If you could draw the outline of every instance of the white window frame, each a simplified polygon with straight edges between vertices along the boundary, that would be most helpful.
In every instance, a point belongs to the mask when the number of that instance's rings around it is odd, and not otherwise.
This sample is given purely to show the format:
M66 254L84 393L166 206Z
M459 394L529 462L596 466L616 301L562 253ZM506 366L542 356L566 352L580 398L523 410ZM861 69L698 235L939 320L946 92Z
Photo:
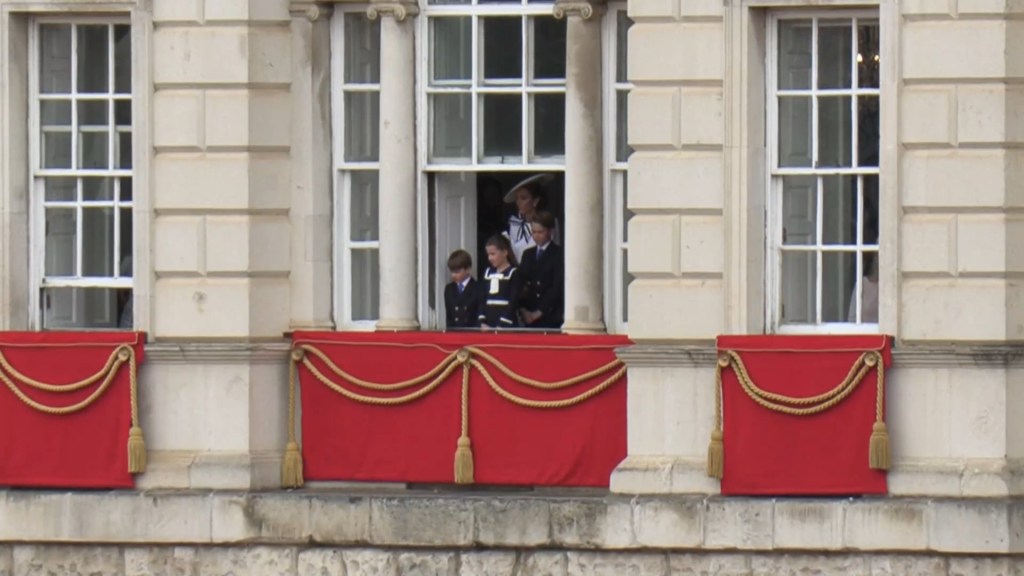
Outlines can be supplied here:
M633 85L628 81L619 83L617 73L618 33L618 15L627 13L627 3L617 2L608 4L606 12L603 16L603 45L604 134L605 188L605 315L606 330L610 333L628 334L627 302L628 290L623 288L623 278L627 271L629 245L626 230L627 225L628 161L617 159L618 130L617 96L623 92L629 93Z
M138 292L138 250L146 248L138 244L140 180L138 169L140 156L137 152L140 146L136 129L141 118L138 97L138 42L135 25L129 16L114 17L39 15L28 20L28 128L30 194L29 215L30 262L29 327L34 330L46 329L41 297L44 288L104 288L133 290L128 305L132 307L133 325L124 329L114 325L111 330L133 330L144 324L135 312L141 308L135 303ZM39 81L40 26L53 24L72 25L71 51L72 65L71 92L58 95L71 101L71 153L73 165L77 156L77 103L81 100L108 101L109 124L115 127L108 134L107 152L109 162L113 164L118 145L118 135L113 102L126 99L131 103L132 119L132 167L128 169L43 168L41 154L41 120L39 116L39 101L52 98L40 94ZM75 40L79 26L98 24L112 27L119 25L128 26L132 52L131 59L132 74L129 83L131 91L126 98L113 90L115 70L113 44L108 52L109 92L80 96L73 71L77 70L77 44ZM82 233L82 209L108 207L113 208L113 254L120 254L120 220L122 207L131 209L133 220L132 276L122 277L120 273L120 259L115 259L112 277L82 277L82 247L86 240ZM46 239L45 208L59 204L76 210L76 239L75 256L77 275L72 277L47 277L45 272ZM50 177L69 177L78 178L85 176L113 178L113 201L76 201L56 203L46 201L44 179ZM120 178L132 178L132 201L124 202L119 200ZM64 330L99 330L88 326L55 327Z
M782 334L805 333L830 334L870 334L880 332L880 323L781 323L782 275L781 271L782 205L782 177L793 175L820 176L830 174L875 176L879 178L879 211L885 210L888 204L881 197L885 190L881 169L882 143L880 138L880 165L872 168L855 166L851 168L816 168L818 132L817 95L823 93L850 95L855 101L857 96L878 96L881 110L885 96L881 77L879 88L858 88L857 83L857 63L853 62L852 89L822 90L817 87L817 66L812 65L811 89L803 91L812 96L812 143L812 166L807 168L779 168L778 163L778 52L778 33L780 21L796 19L813 19L812 52L817 60L817 23L819 19L862 19L880 22L879 10L836 9L832 10L789 10L770 13L767 20L766 91L768 168L765 172L768 198L766 204L766 297L765 320L770 332ZM816 317L820 319L822 302L822 278L821 253L835 249L849 249L850 245L822 245L822 190L817 188L816 243L806 248L819 255L816 270ZM862 295L863 265L862 253L873 252L879 267L879 278L884 274L879 257L882 240L872 246L862 244L863 201L858 201L858 234L854 295ZM857 119L854 115L851 122L853 132L851 139L856 143ZM864 188L858 185L858 200L862 199ZM854 298L859 313L862 298ZM878 218L881 229L883 216L880 212ZM855 160L857 151L855 146L852 153ZM880 288L879 307L882 300Z

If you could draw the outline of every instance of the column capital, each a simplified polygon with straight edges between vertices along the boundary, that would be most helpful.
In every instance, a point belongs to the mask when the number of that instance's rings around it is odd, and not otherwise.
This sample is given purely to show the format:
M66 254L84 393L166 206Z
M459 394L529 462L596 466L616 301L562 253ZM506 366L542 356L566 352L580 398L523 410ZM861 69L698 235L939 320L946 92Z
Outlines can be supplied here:
M367 17L371 20L375 20L382 16L390 16L399 22L404 21L407 17L417 15L419 11L418 3L414 0L371 0L370 4L367 10Z
M604 0L556 0L553 9L553 14L555 18L560 20L569 17L578 17L586 21L596 15L599 16L605 12L606 8L606 4Z
M333 12L333 4L329 2L310 0L292 0L289 4L289 13L294 18L306 17L311 23L321 19L329 18Z

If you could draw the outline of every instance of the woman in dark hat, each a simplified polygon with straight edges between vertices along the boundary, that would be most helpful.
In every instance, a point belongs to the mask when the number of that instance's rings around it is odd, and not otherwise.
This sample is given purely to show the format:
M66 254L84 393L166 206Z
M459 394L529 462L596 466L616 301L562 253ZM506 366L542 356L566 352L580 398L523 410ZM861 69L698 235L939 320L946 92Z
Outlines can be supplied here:
M504 234L510 241L515 257L519 262L525 250L535 245L532 235L531 221L540 206L543 196L543 188L555 178L550 172L529 177L513 186L504 198L506 203L515 203L518 212L510 216L507 230ZM559 244L559 237L557 223L554 232L554 242Z

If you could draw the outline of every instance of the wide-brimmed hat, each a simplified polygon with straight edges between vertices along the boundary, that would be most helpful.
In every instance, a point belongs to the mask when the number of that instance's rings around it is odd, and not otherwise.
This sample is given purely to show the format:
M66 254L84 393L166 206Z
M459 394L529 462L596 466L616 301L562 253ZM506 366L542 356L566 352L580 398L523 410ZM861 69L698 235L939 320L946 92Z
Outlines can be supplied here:
M515 203L517 189L528 187L535 185L540 186L545 185L554 180L555 175L551 173L542 173L527 178L519 182L508 191L504 197L504 203Z

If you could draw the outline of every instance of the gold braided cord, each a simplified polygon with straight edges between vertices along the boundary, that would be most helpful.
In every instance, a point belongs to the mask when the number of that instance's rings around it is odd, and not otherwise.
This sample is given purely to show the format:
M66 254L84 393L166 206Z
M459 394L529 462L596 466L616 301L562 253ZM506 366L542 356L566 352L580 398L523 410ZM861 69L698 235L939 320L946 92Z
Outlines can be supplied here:
M462 363L462 377L461 400L460 408L461 410L461 422L460 435L463 437L468 437L469 429L469 395L470 373L470 366L473 361Z
M479 370L490 387L503 398L515 404L529 408L548 409L563 408L580 403L602 392L621 378L626 372L626 367L622 366L614 373L596 386L576 396L566 399L550 401L541 401L522 398L507 391L497 384L493 377L479 361L471 358L470 363Z
M315 356L322 361L327 368L336 375L353 384L368 389L382 391L390 391L403 389L419 385L434 377L448 367L455 358L458 352L452 352L440 363L425 374L409 379L393 383L376 383L361 379L343 370L330 360L324 352L310 345L301 345L298 349ZM308 360L303 359L304 364L309 366Z
M325 386L351 400L366 404L386 406L400 405L414 401L428 394L441 385L448 376L459 366L459 362L448 361L439 365L443 367L442 372L422 388L402 396L383 398L363 395L351 391L335 383L325 376L305 355L302 360L304 366ZM436 374L436 368L430 372Z
M473 354L489 361L501 372L518 383L545 390L555 390L575 385L601 375L622 365L621 361L617 359L605 365L574 377L554 382L544 382L516 374L504 364L482 349L475 347L469 347L468 350ZM483 373L484 369L478 367Z
M35 410L44 413L54 415L65 415L81 411L91 405L109 388L122 365L128 361L130 368L131 379L130 386L132 418L133 425L137 425L138 420L135 379L134 374L134 352L129 345L121 345L113 351L104 371L89 377L94 381L102 378L100 385L84 399L68 406L49 406L31 398L4 372L0 370L0 379L15 396L26 405ZM37 388L51 392L65 393L74 391L82 388L81 381L71 385L67 388L33 381L30 387ZM42 383L42 387L35 386Z
M109 373L122 347L118 347L112 351L102 368L95 373L79 381L61 385L48 384L34 379L23 374L12 366L2 352L0 352L0 367L14 378L29 387L39 390L56 393L64 393L76 391L94 384Z

